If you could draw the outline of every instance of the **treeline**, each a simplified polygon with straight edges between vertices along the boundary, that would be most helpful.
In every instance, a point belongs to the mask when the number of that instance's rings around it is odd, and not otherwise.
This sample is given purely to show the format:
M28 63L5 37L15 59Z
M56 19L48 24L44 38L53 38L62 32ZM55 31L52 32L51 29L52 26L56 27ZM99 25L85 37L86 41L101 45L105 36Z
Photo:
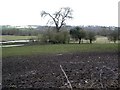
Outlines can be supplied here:
M23 36L34 36L39 35L37 34L41 32L35 29L23 28L12 28L2 27L2 35L10 35Z
M79 41L79 44L82 43L83 38L85 40L89 40L90 43L96 39L96 35L108 37L108 38L110 41L114 41L114 43L118 40L120 40L120 35L119 28L117 27L96 27L90 26L86 27L82 26L72 26L62 27L60 31L61 32L56 32L56 31L55 27L40 26L36 28L17 28L2 26L2 35L10 35L27 36L38 36L38 40L36 41L39 41L43 43L69 43L71 39L74 41Z
M79 41L79 45L81 43L83 39L85 40L89 40L89 43L92 43L95 39L96 41L96 37L97 35L104 36L108 37L108 40L113 41L114 41L115 44L117 40L120 40L120 35L118 31L118 28L115 28L111 30L106 30L104 29L105 32L102 32L102 35L101 32L96 32L92 30L86 30L83 28L76 26L78 27L74 27L69 30L65 30L63 29L58 32L54 29L47 30L43 33L41 38L41 42L46 43L50 43L54 44L59 43L66 44L64 43L69 43L71 39L74 41Z

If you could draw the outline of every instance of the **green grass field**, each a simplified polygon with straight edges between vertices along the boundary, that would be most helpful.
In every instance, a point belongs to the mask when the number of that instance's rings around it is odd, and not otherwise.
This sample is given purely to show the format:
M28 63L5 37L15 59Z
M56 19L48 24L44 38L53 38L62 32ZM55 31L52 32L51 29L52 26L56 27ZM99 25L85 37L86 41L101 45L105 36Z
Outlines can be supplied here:
M1 37L0 35L0 40L8 41L11 40L23 40L32 38L36 38L36 36L20 36L8 35L2 35Z
M2 56L4 57L11 56L26 55L41 54L49 54L62 53L77 52L110 52L108 51L113 52L118 50L118 44L57 44L55 45L34 45L28 46L16 47L2 48Z

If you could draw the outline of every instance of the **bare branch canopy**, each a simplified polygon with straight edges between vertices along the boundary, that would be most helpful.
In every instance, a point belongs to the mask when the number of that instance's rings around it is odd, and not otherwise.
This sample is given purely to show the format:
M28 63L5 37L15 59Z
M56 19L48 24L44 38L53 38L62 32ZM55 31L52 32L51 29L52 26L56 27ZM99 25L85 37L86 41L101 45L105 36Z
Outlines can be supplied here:
M68 19L72 19L73 18L72 15L73 10L72 9L68 7L63 7L65 8L60 8L60 10L51 15L50 13L43 11L41 13L41 17L45 17L48 16L53 20L51 21L55 24L57 32L59 32L62 26L67 24L64 22Z

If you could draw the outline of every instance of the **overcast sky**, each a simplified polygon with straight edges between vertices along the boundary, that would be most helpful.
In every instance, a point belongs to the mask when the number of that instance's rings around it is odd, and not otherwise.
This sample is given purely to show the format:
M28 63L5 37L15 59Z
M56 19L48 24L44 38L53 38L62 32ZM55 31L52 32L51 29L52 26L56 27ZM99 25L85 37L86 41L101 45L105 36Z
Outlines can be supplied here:
M68 20L67 23L67 25L92 25L109 26L118 26L118 1L120 0L0 0L0 25L46 25L47 19L48 18L43 19L41 18L40 13L43 9L44 10L50 13L54 13L56 11L60 9L58 8L64 7L68 7L72 8L74 12L73 13L73 17L75 17L71 20Z

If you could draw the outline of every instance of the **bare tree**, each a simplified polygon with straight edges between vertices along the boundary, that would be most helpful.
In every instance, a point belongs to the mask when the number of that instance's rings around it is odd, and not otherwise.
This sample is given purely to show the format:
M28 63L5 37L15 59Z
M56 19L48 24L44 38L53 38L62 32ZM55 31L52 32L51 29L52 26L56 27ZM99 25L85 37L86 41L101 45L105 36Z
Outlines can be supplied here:
M41 17L49 16L52 20L51 22L49 19L48 23L54 23L55 25L55 27L58 33L60 31L61 27L65 25L66 23L64 22L68 19L72 19L73 18L72 15L73 10L72 9L68 7L63 7L65 8L60 8L60 10L51 15L51 14L44 11L41 12Z

